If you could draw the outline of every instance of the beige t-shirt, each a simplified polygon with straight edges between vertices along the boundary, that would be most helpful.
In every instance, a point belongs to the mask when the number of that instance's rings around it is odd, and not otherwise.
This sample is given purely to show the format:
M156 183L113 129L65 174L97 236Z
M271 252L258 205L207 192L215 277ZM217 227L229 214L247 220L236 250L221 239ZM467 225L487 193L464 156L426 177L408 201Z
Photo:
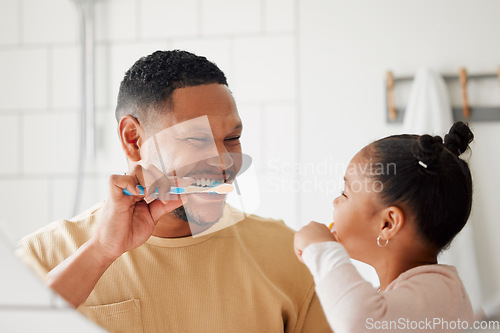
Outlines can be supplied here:
M305 266L299 263L293 252L293 232L281 221L266 219L251 215L244 220L227 228L203 236L171 239L152 236L145 244L124 254L113 263L103 275L86 301L77 310L111 332L247 332L331 332L315 293L313 280ZM73 253L89 239L103 203L70 221L57 221L22 239L17 253L43 280L48 272ZM231 212L238 212L228 206Z

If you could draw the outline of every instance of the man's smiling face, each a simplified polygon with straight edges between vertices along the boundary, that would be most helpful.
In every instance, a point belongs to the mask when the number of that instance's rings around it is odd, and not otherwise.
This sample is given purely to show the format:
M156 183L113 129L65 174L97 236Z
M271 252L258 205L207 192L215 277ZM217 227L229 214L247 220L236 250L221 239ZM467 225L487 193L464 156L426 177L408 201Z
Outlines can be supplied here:
M242 125L233 97L227 86L220 84L208 84L191 87L178 88L174 91L169 102L165 103L167 108L147 130L150 142L155 136L159 138L158 143L159 151L163 160L167 162L165 167L167 174L179 177L190 177L194 179L197 186L211 186L214 182L231 184L242 166L240 137L242 132ZM177 217L199 225L207 225L217 222L222 214L226 196L215 194L190 194L188 202L173 212ZM167 133L166 137L163 132Z

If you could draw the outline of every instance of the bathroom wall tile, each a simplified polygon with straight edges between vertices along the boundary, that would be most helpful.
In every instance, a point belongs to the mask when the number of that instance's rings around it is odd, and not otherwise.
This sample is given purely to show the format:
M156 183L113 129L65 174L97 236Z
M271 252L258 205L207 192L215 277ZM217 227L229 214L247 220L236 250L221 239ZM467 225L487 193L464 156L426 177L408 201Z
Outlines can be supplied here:
M9 190L0 192L0 200L3 204L0 213L0 219L4 224L4 229L9 239L15 242L22 237L35 231L48 223L49 203L48 195L49 185L47 180L35 178L37 179L26 179L4 180L0 180L0 188Z
M204 35L211 34L225 34L252 33L261 31L261 1L231 0L202 0L201 4L202 8L202 32Z
M75 215L74 209L76 190L76 177L61 179L53 179L51 187L51 196L52 194L51 204L50 221L54 221L60 219L69 219L81 212L93 206L97 203L107 198L108 186L108 177L93 177L85 176L82 185L82 190L78 206L78 210Z
M235 62L233 90L239 101L292 101L295 99L296 69L294 43L293 37L284 36L282 37L259 37L239 38L235 39L234 63Z
M114 44L110 46L108 55L109 57L110 73L111 77L109 81L110 85L108 89L109 92L107 104L115 107L120 84L126 72L139 58L150 54L157 50L164 50L167 46L167 42L158 41L160 42L125 43L123 44Z
M173 39L171 45L171 49L182 49L194 53L198 55L207 57L207 59L217 64L217 65L225 74L231 88L231 80L232 76L231 71L231 40L226 38L197 38L195 39Z
M3 0L0 6L0 44L10 44L17 43L19 39L19 0Z
M127 165L126 158L123 152L119 138L117 126L118 124L115 118L114 109L110 109L108 112L96 114L96 130L95 134L96 146L95 160L87 159L85 169L86 172L91 173L96 173L108 176L111 174L121 174L127 170Z
M30 310L29 308L25 310L10 310L0 311L0 321L5 332L47 332L62 333L60 332L88 333L105 332L105 331L84 317L76 311L72 309L56 310Z
M266 125L266 141L264 144L267 148L267 156L266 167L270 168L270 165L278 163L296 163L298 141L297 138L297 132L296 109L294 104L290 103L272 103L267 105L266 105L264 121Z
M47 58L47 51L43 49L31 49L29 50L4 50L0 51L0 81L0 108L5 109L28 108L46 108L48 98L47 88L48 81Z
M79 40L80 20L75 2L64 0L46 0L42 1L36 0L23 0L22 9L23 16L22 39L23 43L41 43L64 42L75 42Z
M108 0L104 1L95 1L95 37L97 41L108 40L116 40L133 39L137 37L137 19L138 15L137 8L137 0Z
M2 264L2 273L0 276L0 295L3 295L0 299L0 306L50 306L50 301L51 293L38 277L14 255L15 241L7 245L3 236L0 240L0 261ZM1 328L4 328L2 321Z
M299 222L297 218L296 209L298 203L297 196L297 192L301 189L299 184L293 175L279 174L260 174L258 178L260 193L260 206L256 213L263 217L269 217L277 219L282 219L289 226L295 229L299 228Z
M195 35L198 31L198 11L197 0L185 0L181 1L167 0L142 0L140 3L140 23L141 37L147 38L150 37L161 37L184 36Z
M111 46L107 43L103 44L101 43L97 43L95 49L95 101L96 107L108 107L111 105L115 105L116 101L116 96L110 96L111 67L110 50Z
M238 105L239 114L243 124L243 129L241 141L243 153L250 155L253 163L258 170L262 169L265 165L266 151L266 147L265 143L266 139L266 132L264 129L266 124L263 121L263 113L261 105L251 105L243 104Z
M21 152L20 149L20 142L19 133L20 121L17 116L0 116L0 124L2 124L2 131L5 138L8 138L5 143L0 149L0 154L2 157L2 162L0 165L0 174L15 174L19 172L20 166L20 161L19 161Z
M52 73L52 84L51 95L52 107L57 108L69 108L76 109L80 108L81 102L81 56L80 49L74 45L70 47L62 47L52 49L51 67Z
M29 133L29 136L25 137L23 141L23 172L29 174L45 174L76 173L77 169L80 130L78 125L79 121L78 113L58 113L56 114L32 115L24 117L24 133Z
M295 30L295 2L288 0L265 0L264 3L264 14L265 12L264 22L265 32L289 32Z

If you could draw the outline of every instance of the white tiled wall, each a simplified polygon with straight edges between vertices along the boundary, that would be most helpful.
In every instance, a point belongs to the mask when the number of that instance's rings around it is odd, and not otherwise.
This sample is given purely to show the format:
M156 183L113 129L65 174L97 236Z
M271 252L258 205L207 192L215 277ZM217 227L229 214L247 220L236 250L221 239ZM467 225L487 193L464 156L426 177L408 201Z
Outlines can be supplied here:
M48 64L49 48L35 47L7 47L0 52L0 73L2 73L2 80L0 80L0 86L1 110L20 109L30 109L43 110L47 108L51 83L49 79L49 68Z
M199 5L197 0L185 0L181 1L171 0L143 0L139 2L140 22L140 36L143 38L160 38L180 36L195 36L199 31Z
M227 35L243 33L256 33L261 32L261 23L264 19L262 16L261 1L231 0L201 0L201 26L203 34L209 35L218 34Z
M95 37L97 41L112 41L133 40L137 38L138 34L138 1L134 0L108 0L104 1L96 1L94 9L95 13Z
M13 44L18 42L20 32L18 20L19 12L20 2L16 0L4 0L2 3L2 11L0 11L0 42L3 44Z
M22 41L25 43L42 44L51 43L63 43L67 42L74 43L78 38L78 27L76 23L78 18L78 14L72 1L60 0L46 0L42 1L34 0L22 0L21 16L22 24Z
M263 2L263 10L264 14L263 21L263 26L265 31L274 32L288 32L296 30L296 17L295 13L296 7L294 2L292 5L290 0L268 0Z
M238 101L264 101L268 102L277 101L294 101L296 96L295 87L295 68L294 35L283 35L263 37L259 36L236 38L234 42L234 76L232 85L234 89Z
M46 224L49 220L50 199L50 190L51 182L50 177L45 177L37 176L31 177L28 176L24 177L13 177L9 179L4 179L0 181L0 187L6 190L0 192L0 197L2 204L2 209L0 213L0 221L12 241L20 239L21 237L30 233Z
M81 52L77 45L71 45L51 48L50 69L51 82L49 99L51 108L59 110L76 110L81 103L81 71L80 67L81 61Z
M219 65L226 75L239 107L245 128L243 140L244 151L254 158L262 194L259 214L286 219L291 226L297 225L296 213L288 207L296 207L297 196L268 186L268 158L274 155L281 161L295 160L297 105L297 60L294 52L296 45L296 14L294 1L286 0L247 1L243 0L107 0L95 2L96 130L97 146L96 159L85 163L85 174L80 208L83 209L107 197L107 177L112 173L122 173L126 166L117 137L114 110L119 84L126 70L140 57L159 49L180 48L205 56ZM51 293L41 287L12 255L13 246L19 238L58 218L69 218L73 213L79 147L81 90L80 16L72 0L1 0L0 8L0 122L3 126L4 144L1 149L0 190L0 241L0 255L3 270L10 273L0 278L0 332L12 332L51 329L55 331L67 331L75 319L71 311L46 309L53 304Z
M2 159L3 163L0 164L0 173L5 175L10 174L15 174L19 172L20 166L21 153L20 138L20 124L22 120L18 117L13 115L1 116L2 121L2 125L4 129L4 137L9 139L9 144L4 144L0 149L0 154L6 159Z
M22 148L23 158L22 173L28 175L44 174L45 175L72 174L77 170L78 154L77 150L79 141L78 123L79 119L78 114L74 112L48 113L29 115L25 115L23 121L23 143Z

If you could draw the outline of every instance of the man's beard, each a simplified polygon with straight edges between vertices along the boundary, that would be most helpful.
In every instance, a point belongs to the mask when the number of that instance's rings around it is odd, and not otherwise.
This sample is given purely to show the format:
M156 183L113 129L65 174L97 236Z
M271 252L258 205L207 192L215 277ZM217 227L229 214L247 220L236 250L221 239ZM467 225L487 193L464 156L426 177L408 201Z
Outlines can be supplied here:
M198 214L194 213L190 208L187 212L184 205L183 205L170 212L176 217L186 222L193 223L199 226L207 226L212 225L218 222L222 216L223 209L221 209L221 213L218 218L214 221L210 221L210 222L205 221L201 215L202 214ZM224 206L225 204L225 200L222 204Z

